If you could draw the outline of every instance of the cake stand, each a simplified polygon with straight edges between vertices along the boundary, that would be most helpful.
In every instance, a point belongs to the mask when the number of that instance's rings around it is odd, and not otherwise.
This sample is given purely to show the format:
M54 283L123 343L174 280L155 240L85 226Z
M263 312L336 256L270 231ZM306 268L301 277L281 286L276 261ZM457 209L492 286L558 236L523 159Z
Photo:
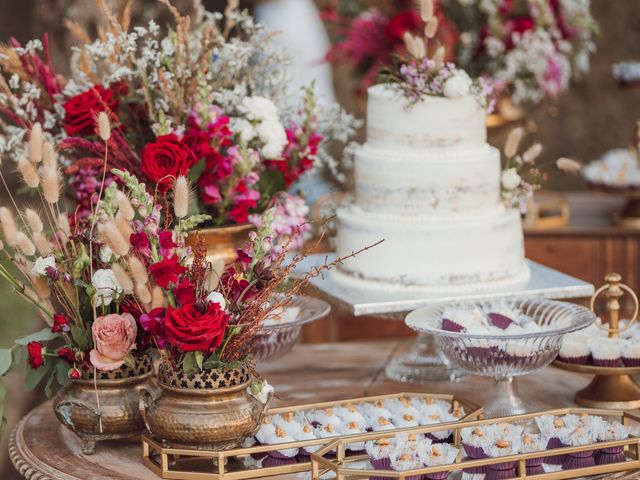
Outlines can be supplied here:
M486 417L511 416L538 410L539 406L530 403L519 397L515 383L516 377L525 375L549 365L556 357L560 349L563 335L585 328L595 322L595 314L585 307L569 303L550 300L526 299L500 300L500 304L511 310L518 311L532 319L543 328L536 332L520 334L470 334L440 329L444 310L450 306L464 308L480 308L490 312L492 308L492 301L457 302L453 304L429 306L410 313L404 322L415 331L427 333L434 337L444 356L455 366L472 374L491 377L495 380L483 407Z
M354 288L346 288L334 280L330 273L311 280L313 286L347 307L354 316L373 315L395 320L402 320L408 312L425 306L463 300L480 300L494 298L580 298L592 296L595 288L590 284L529 260L530 277L526 284L508 289L473 294L445 296L441 295L427 296L367 291ZM456 379L460 374L439 351L432 337L424 333L419 333L409 352L392 357L386 368L387 377L395 380L412 383L425 383L437 380ZM335 260L335 254L316 254L309 256L297 265L296 272L306 272L325 263Z
M572 364L556 360L554 365L565 370L594 375L593 379L588 386L576 393L575 400L577 404L587 407L609 409L621 409L626 410L640 408L640 388L630 375L640 374L640 367L603 367L592 365L584 365ZM605 277L606 284L597 290L591 300L591 309L594 310L597 297L604 292L607 299L608 323L603 325L600 321L597 325L607 329L609 338L618 338L620 332L630 327L637 317L639 308L638 298L629 287L621 283L621 275L612 272ZM629 322L620 328L620 299L626 291L634 302L634 313Z

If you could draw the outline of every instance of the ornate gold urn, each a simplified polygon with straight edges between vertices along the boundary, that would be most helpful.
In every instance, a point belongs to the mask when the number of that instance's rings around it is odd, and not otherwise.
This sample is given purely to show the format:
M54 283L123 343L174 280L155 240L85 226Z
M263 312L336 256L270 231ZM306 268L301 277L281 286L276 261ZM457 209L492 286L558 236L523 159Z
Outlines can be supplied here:
M236 369L222 370L207 370L187 375L173 368L167 363L161 363L158 376L158 384L163 392L155 401L150 393L140 392L140 408L148 428L152 435L164 443L177 447L183 447L207 450L227 450L237 447L248 437L256 433L269 403L270 397L264 404L250 394L251 376L249 369L245 366Z
M207 259L210 263L217 259L221 259L226 263L230 263L236 260L237 256L236 250L242 247L248 239L248 233L256 228L251 224L240 224L227 226L202 229L194 232L188 236L186 242L188 246L195 246L196 237L199 236L203 238L207 249Z
M91 454L95 452L95 442L105 440L126 438L138 435L144 431L145 424L139 411L139 395L142 390L153 396L157 396L157 389L152 378L153 372L153 362L150 355L136 357L135 367L131 368L125 365L113 371L98 371L95 380L93 370L87 371L82 379L74 381L71 385L61 390L54 399L54 410L58 420L83 440L82 453Z

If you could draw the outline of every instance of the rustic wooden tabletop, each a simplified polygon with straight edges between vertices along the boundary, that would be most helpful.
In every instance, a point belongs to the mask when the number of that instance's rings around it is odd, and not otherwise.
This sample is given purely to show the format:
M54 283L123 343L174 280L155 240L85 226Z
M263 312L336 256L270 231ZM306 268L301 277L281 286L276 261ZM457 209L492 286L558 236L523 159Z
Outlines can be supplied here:
M439 382L423 386L398 383L385 378L383 368L391 356L407 348L410 343L405 340L392 341L299 345L283 357L258 368L276 389L278 405L288 405L404 391L418 391L434 393L454 393L480 403L488 390L490 379L478 377L468 377L457 383ZM136 441L99 444L95 455L85 457L80 451L80 442L74 435L59 424L53 414L51 402L45 402L27 415L11 434L10 447L11 460L22 475L29 480L158 480L157 476L142 465L140 443ZM550 367L518 380L522 396L534 399L549 407L573 406L573 394L588 383L588 377ZM617 475L609 478L636 478L636 473L625 476Z

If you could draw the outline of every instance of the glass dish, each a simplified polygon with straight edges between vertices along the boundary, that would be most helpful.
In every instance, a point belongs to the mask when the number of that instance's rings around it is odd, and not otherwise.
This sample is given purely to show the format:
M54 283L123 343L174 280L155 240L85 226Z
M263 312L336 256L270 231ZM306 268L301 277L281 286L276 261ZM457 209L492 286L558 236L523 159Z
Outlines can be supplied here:
M440 328L443 310L448 307L477 307L491 310L491 306L498 303L489 301L463 302L452 304L425 307L409 314L405 320L407 325L418 332L430 334L435 338L440 351L451 364L471 374L493 377L494 381L493 387L484 405L485 413L488 417L515 415L534 410L539 407L527 403L518 397L514 377L526 375L551 363L559 352L563 335L585 328L595 321L595 314L585 307L560 301L523 299L504 299L498 304L521 312L546 329L538 332L513 335L485 335L446 331Z
M330 305L326 302L316 298L305 296L295 296L288 307L298 307L300 310L295 320L290 322L285 322L268 325L263 325L260 333L257 337L252 352L253 358L257 361L265 361L274 359L288 353L296 342L300 334L303 325L324 317L330 312Z

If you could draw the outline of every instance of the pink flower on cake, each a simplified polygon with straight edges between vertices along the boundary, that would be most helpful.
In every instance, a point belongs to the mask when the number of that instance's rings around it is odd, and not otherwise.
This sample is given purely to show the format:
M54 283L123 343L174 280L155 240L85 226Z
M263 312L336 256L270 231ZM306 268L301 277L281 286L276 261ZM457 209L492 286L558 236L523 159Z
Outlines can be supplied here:
M116 314L110 314L96 318L92 326L92 330L94 347L90 352L90 356L91 364L100 370L107 371L115 370L124 364L124 359L132 350L136 348L135 342L137 333L137 326L134 318L131 314L125 313L120 315Z

